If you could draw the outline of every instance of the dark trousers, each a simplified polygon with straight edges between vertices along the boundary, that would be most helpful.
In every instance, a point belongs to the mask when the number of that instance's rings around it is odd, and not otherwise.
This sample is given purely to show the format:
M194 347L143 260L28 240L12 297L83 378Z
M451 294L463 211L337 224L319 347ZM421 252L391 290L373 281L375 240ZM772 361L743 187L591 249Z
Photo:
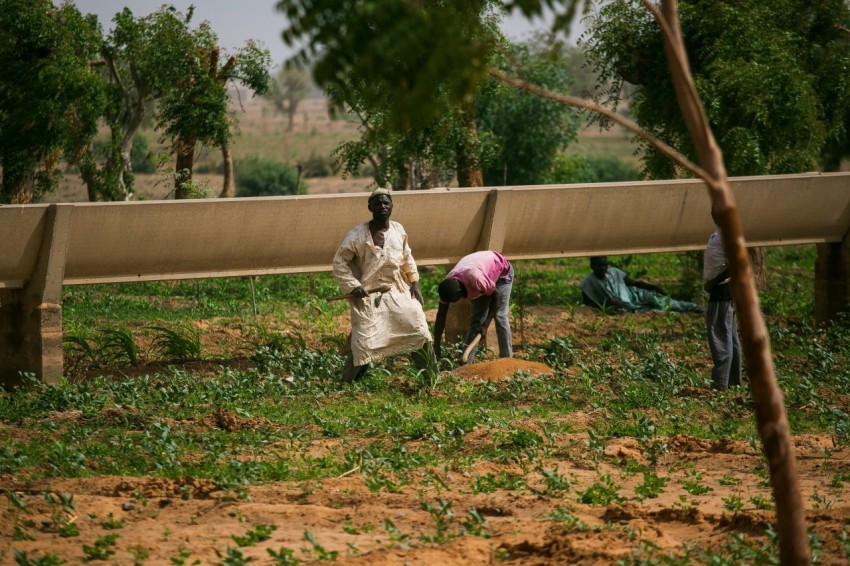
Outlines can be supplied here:
M737 386L741 384L741 349L737 330L735 309L732 300L709 301L705 316L708 340L714 366L712 370L712 389L725 390L731 386Z

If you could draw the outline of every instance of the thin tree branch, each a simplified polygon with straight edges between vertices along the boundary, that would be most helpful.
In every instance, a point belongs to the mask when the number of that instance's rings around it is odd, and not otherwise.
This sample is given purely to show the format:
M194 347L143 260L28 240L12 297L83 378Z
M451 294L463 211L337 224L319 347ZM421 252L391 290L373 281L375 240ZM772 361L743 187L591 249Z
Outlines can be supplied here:
M601 114L632 132L650 144L663 154L691 173L709 183L711 179L707 173L676 150L660 140L633 122L607 108L588 100L580 98L553 92L533 84L525 80L508 75L498 69L492 67L487 70L491 76L504 83L527 91L560 103Z

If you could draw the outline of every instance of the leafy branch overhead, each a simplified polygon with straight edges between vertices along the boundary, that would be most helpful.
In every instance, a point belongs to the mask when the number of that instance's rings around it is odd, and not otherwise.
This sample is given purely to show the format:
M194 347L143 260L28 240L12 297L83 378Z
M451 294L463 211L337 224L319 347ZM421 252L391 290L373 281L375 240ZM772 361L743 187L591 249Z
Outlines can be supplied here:
M786 564L810 562L803 510L789 430L781 394L776 383L769 342L754 283L740 219L728 181L723 155L713 132L712 117L729 114L734 125L729 132L758 132L747 113L735 113L738 108L778 107L777 117L788 111L771 100L713 98L708 113L702 105L701 91L709 93L723 82L711 79L698 83L691 72L677 2L664 0L658 5L647 0L617 2L610 17L616 20L623 11L643 8L633 23L628 21L613 28L621 33L625 55L661 58L666 62L666 70L632 79L643 84L667 84L666 101L673 91L679 110L668 104L662 107L684 126L669 146L658 139L659 129L632 128L645 142L676 164L701 177L705 182L723 234L725 253L729 260L733 291L762 441L769 463L777 510L781 558ZM432 120L446 100L458 107L468 106L488 69L489 53L495 45L491 14L515 6L497 2L432 3L382 2L360 1L333 16L328 9L341 5L331 0L304 1L282 0L277 7L288 16L292 26L283 33L288 44L306 36L308 44L301 56L320 54L315 66L318 83L331 85L352 75L369 83L363 94L367 101L383 88L393 93L386 106L388 121L400 130ZM779 3L782 7L804 9L806 25L818 26L824 20L848 17L847 5L833 1L834 14L821 5L811 8L791 1ZM787 152L768 159L780 170L797 168L807 163L805 153L795 156ZM817 114L803 112L801 122L810 126L810 131L801 133L805 143L819 147ZM728 18L728 25L756 21L767 12L756 2L749 10ZM706 39L718 35L690 33L688 47L698 59L711 46ZM563 97L562 102L602 113L606 119L616 119L616 114L593 103ZM635 50L630 41L636 30L651 41L652 47ZM517 3L527 15L554 3L528 1ZM532 91L532 84L496 71L492 75ZM734 50L716 58L711 64L736 66ZM687 1L682 12L685 20L694 13ZM797 49L780 49L774 54L797 53ZM788 71L781 61L770 70ZM731 75L745 83L746 72ZM688 155L694 156L700 166L691 165ZM442 42L447 32L453 35L451 42ZM383 76L374 82L369 81L377 72ZM569 11L574 11L578 2L570 2ZM629 78L611 81L616 86ZM726 3L712 3L722 10ZM739 160L746 152L734 155Z

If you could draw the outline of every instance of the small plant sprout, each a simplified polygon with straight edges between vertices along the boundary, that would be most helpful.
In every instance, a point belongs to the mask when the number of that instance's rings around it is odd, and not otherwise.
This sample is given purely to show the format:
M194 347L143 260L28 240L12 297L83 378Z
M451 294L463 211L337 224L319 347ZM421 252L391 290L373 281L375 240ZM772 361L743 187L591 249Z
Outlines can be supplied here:
M655 472L644 472L643 477L643 483L635 487L635 493L640 500L656 498L663 492L665 487L669 481L669 478L665 478L659 477Z
M115 519L110 511L104 520L100 521L100 526L108 530L120 529L124 527L124 519Z
M435 530L435 534L432 536L423 535L423 540L427 542L431 542L442 543L449 539L448 528L451 522L454 518L454 513L451 508L453 503L438 497L435 505L430 502L423 501L419 504L423 510L429 513L434 521Z
M85 555L85 561L102 560L106 560L116 552L114 547L119 536L116 532L111 534L102 536L97 538L93 546L83 544L83 551Z
M40 556L29 556L27 552L20 551L14 548L13 552L16 564L20 566L59 566L68 562L57 555L51 551Z
M304 531L304 538L312 545L312 549L315 554L317 559L320 560L334 561L337 559L339 552L335 550L326 550L322 545L318 543L311 531Z
M272 549L267 549L267 552L276 566L298 566L302 561L294 556L295 551L286 547L281 547L276 551Z
M467 516L462 524L463 532L469 535L482 537L485 538L490 538L491 535L486 531L488 527L486 520L475 508L467 509Z
M273 524L270 525L258 524L253 527L255 528L250 529L243 535L233 535L231 538L239 547L252 546L259 542L261 542L269 539L274 531L277 530L277 526Z
M614 483L610 474L602 474L597 481L586 490L582 492L578 492L580 502L586 504L600 506L606 506L623 501L623 497L619 494L619 487Z
M743 510L743 502L740 496L732 494L726 497L721 498L724 504L725 509L736 514Z

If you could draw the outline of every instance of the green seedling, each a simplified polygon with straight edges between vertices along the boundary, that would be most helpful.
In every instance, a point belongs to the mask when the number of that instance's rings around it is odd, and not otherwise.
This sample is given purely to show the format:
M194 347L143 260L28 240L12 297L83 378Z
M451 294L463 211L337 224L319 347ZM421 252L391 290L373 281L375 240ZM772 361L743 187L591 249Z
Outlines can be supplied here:
M423 541L441 543L448 539L448 528L454 517L454 513L451 509L452 505L450 501L438 498L435 505L430 502L421 501L420 505L422 509L430 514L434 521L435 525L435 535L431 536L422 535Z
M256 560L254 557L247 557L243 555L242 551L237 548L233 548L228 545L226 545L223 553L217 549L215 550L217 556L222 559L218 564L221 566L240 566Z
M119 535L115 533L111 534L98 537L93 546L83 544L83 551L85 555L84 561L102 560L106 560L116 552L114 548Z
M665 487L669 481L669 478L663 478L652 472L644 472L643 477L643 483L635 488L635 493L638 497L639 500L650 499L658 497L663 492Z
M585 523L576 517L573 513L566 509L558 508L549 515L549 519L562 523L567 532L576 532L589 530L589 526Z
M477 536L485 538L489 538L492 536L487 531L488 527L486 519L479 513L477 509L473 508L467 510L467 516L462 525L463 532L468 535Z
M335 550L330 551L326 549L316 541L315 537L311 531L304 531L304 538L312 545L312 549L318 560L336 561L339 553Z
M276 566L296 566L301 564L301 560L295 557L294 556L294 550L282 546L279 550L267 549L267 552Z
M613 481L609 473L600 476L600 479L583 492L578 492L580 502L585 504L601 506L606 506L623 501L623 497L619 494L619 487Z
M259 542L261 542L269 539L274 531L277 530L277 526L273 524L270 525L258 524L254 526L254 528L249 530L243 535L233 535L231 538L239 547L252 546Z
M52 552L39 556L33 556L31 557L25 552L14 549L14 555L17 566L59 566L68 562Z
M123 528L125 520L123 519L116 519L110 511L105 519L99 522L99 525L105 529L110 530L114 530Z
M743 510L743 502L741 498L737 495L730 495L730 496L721 498L724 504L725 509L734 513L738 513Z

